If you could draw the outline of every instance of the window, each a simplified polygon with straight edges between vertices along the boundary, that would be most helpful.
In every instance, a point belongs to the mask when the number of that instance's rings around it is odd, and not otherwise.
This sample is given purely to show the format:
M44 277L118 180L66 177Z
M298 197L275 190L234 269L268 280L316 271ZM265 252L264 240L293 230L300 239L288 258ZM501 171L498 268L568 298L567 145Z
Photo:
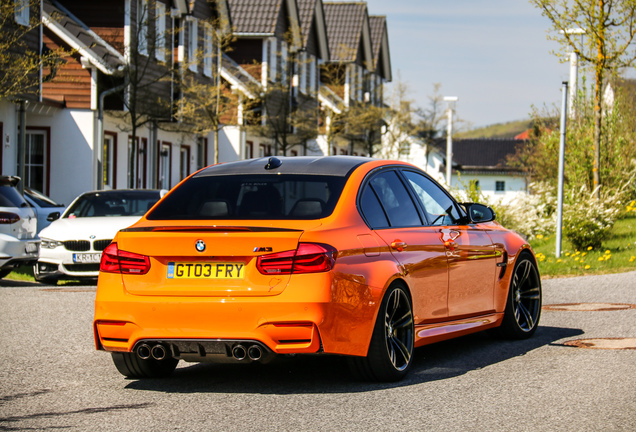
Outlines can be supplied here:
M42 130L26 130L25 164L24 171L25 186L47 193L48 182L47 161L49 156L48 147L48 131Z
M166 41L165 37L166 29L166 8L164 4L156 0L155 5L155 27L156 31L155 52L155 56L157 60L162 61L166 61Z
M197 141L197 170L207 166L207 158L208 142L207 138L199 137Z
M262 220L316 219L325 217L332 213L346 181L345 177L330 175L299 175L295 174L269 175L206 175L205 171L195 175L176 189L148 216L148 220L175 220L184 219L189 220L222 218L233 220L251 219Z
M454 225L460 218L460 214L452 199L437 185L431 180L422 174L412 171L404 171L405 176L414 190L425 210L426 215L431 225Z
M138 52L143 55L148 55L148 47L149 25L149 17L148 0L138 0L137 5L137 20L138 48Z
M281 60L281 75L280 82L284 85L286 85L287 81L288 70L287 69L287 46L286 42L282 41L281 44L281 54L280 52Z
M180 178L181 180L187 177L190 173L190 146L181 145L180 152Z
M298 71L299 77L299 90L303 93L307 93L307 65L308 67L307 59L307 55L306 51L301 51L299 58L299 64Z
M309 67L309 90L310 94L314 94L316 90L316 70L317 66L316 64L316 60L314 56L310 56Z
M172 147L171 143L164 142L159 144L159 159L158 182L158 187L164 189L171 189L171 151Z
M213 39L212 28L209 24L205 24L204 28L203 55L204 70L203 72L206 76L211 77L212 75L212 63L214 53L213 48Z
M102 160L103 183L104 189L115 189L115 179L116 167L115 163L116 157L117 134L110 132L104 132L104 136Z
M29 25L30 14L29 5L29 0L14 0L14 14L16 23L25 26Z
M196 59L198 44L198 27L196 19L192 18L187 21L188 33L188 45L187 60L189 65L189 69L195 72L197 71L197 63Z
M138 165L137 170L137 178L135 188L146 188L147 168L147 146L148 148L147 138L142 138L138 148L138 152L137 161Z
M269 77L270 81L275 82L277 74L277 41L275 38L271 38L269 44L269 64L270 72Z
M397 227L420 226L422 222L414 203L407 190L395 171L383 171L371 178L366 188L371 188L379 201L391 227ZM367 220L375 220L379 216L368 214L365 211L364 216Z
M134 142L131 136L129 136L128 142L127 161L128 159L127 182L127 187L133 189L136 187L136 183L138 171L138 149L139 137L135 137Z
M505 181L496 181L495 186L495 191L498 192L504 192L505 190Z

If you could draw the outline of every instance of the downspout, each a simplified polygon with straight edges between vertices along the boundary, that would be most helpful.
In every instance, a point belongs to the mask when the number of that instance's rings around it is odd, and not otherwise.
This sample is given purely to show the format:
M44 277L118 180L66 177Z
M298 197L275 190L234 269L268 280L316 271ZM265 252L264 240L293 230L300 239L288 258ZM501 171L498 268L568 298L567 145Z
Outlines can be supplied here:
M104 140L104 125L103 121L104 99L111 94L124 90L128 85L128 79L126 79L124 83L113 88L101 92L98 99L98 133L99 139L93 150L94 167L97 177L96 190L103 190L103 177L101 161L100 155Z
M18 147L18 176L23 180L18 183L18 189L21 195L24 195L25 169L25 163L26 159L25 155L26 147L26 100L18 100L19 110L19 124Z

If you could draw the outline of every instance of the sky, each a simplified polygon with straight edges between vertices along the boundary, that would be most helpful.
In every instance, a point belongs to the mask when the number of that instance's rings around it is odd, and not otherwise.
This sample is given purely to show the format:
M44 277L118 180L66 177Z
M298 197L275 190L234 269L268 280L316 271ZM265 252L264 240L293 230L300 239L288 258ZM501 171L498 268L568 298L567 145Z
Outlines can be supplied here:
M527 0L367 0L369 15L386 15L393 76L393 82L401 81L407 84L416 106L426 108L435 83L441 84L441 95L446 96L457 96L456 115L467 123L463 126L473 128L529 118L533 107L560 107L562 82L569 80L569 63L562 63L551 51L561 51L559 44L546 38L551 23Z

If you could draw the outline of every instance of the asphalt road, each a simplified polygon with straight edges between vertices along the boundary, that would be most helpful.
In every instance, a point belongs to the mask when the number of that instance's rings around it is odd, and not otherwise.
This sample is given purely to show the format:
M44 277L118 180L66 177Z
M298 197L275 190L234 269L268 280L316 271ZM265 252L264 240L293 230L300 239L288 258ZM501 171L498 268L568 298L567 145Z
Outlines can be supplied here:
M501 341L482 333L417 349L415 366L407 380L394 384L372 384L353 381L340 358L323 356L289 358L266 365L181 364L172 377L164 380L126 380L116 370L108 354L95 351L91 328L95 287L49 287L21 282L0 281L0 430L162 431L166 430L205 431L372 431L421 430L444 431L632 431L636 429L636 350L607 350L566 347L563 342L583 338L636 337L636 309L600 312L542 311L541 326L529 341ZM636 303L636 272L624 274L544 280L544 304L588 302Z

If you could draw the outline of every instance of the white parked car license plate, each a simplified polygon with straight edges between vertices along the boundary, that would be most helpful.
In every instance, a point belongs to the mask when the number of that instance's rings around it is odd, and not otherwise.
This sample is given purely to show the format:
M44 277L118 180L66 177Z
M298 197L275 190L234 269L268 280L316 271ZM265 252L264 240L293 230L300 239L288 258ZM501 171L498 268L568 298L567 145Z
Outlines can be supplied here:
M73 256L73 262L76 263L99 263L101 259L101 253L74 253Z

